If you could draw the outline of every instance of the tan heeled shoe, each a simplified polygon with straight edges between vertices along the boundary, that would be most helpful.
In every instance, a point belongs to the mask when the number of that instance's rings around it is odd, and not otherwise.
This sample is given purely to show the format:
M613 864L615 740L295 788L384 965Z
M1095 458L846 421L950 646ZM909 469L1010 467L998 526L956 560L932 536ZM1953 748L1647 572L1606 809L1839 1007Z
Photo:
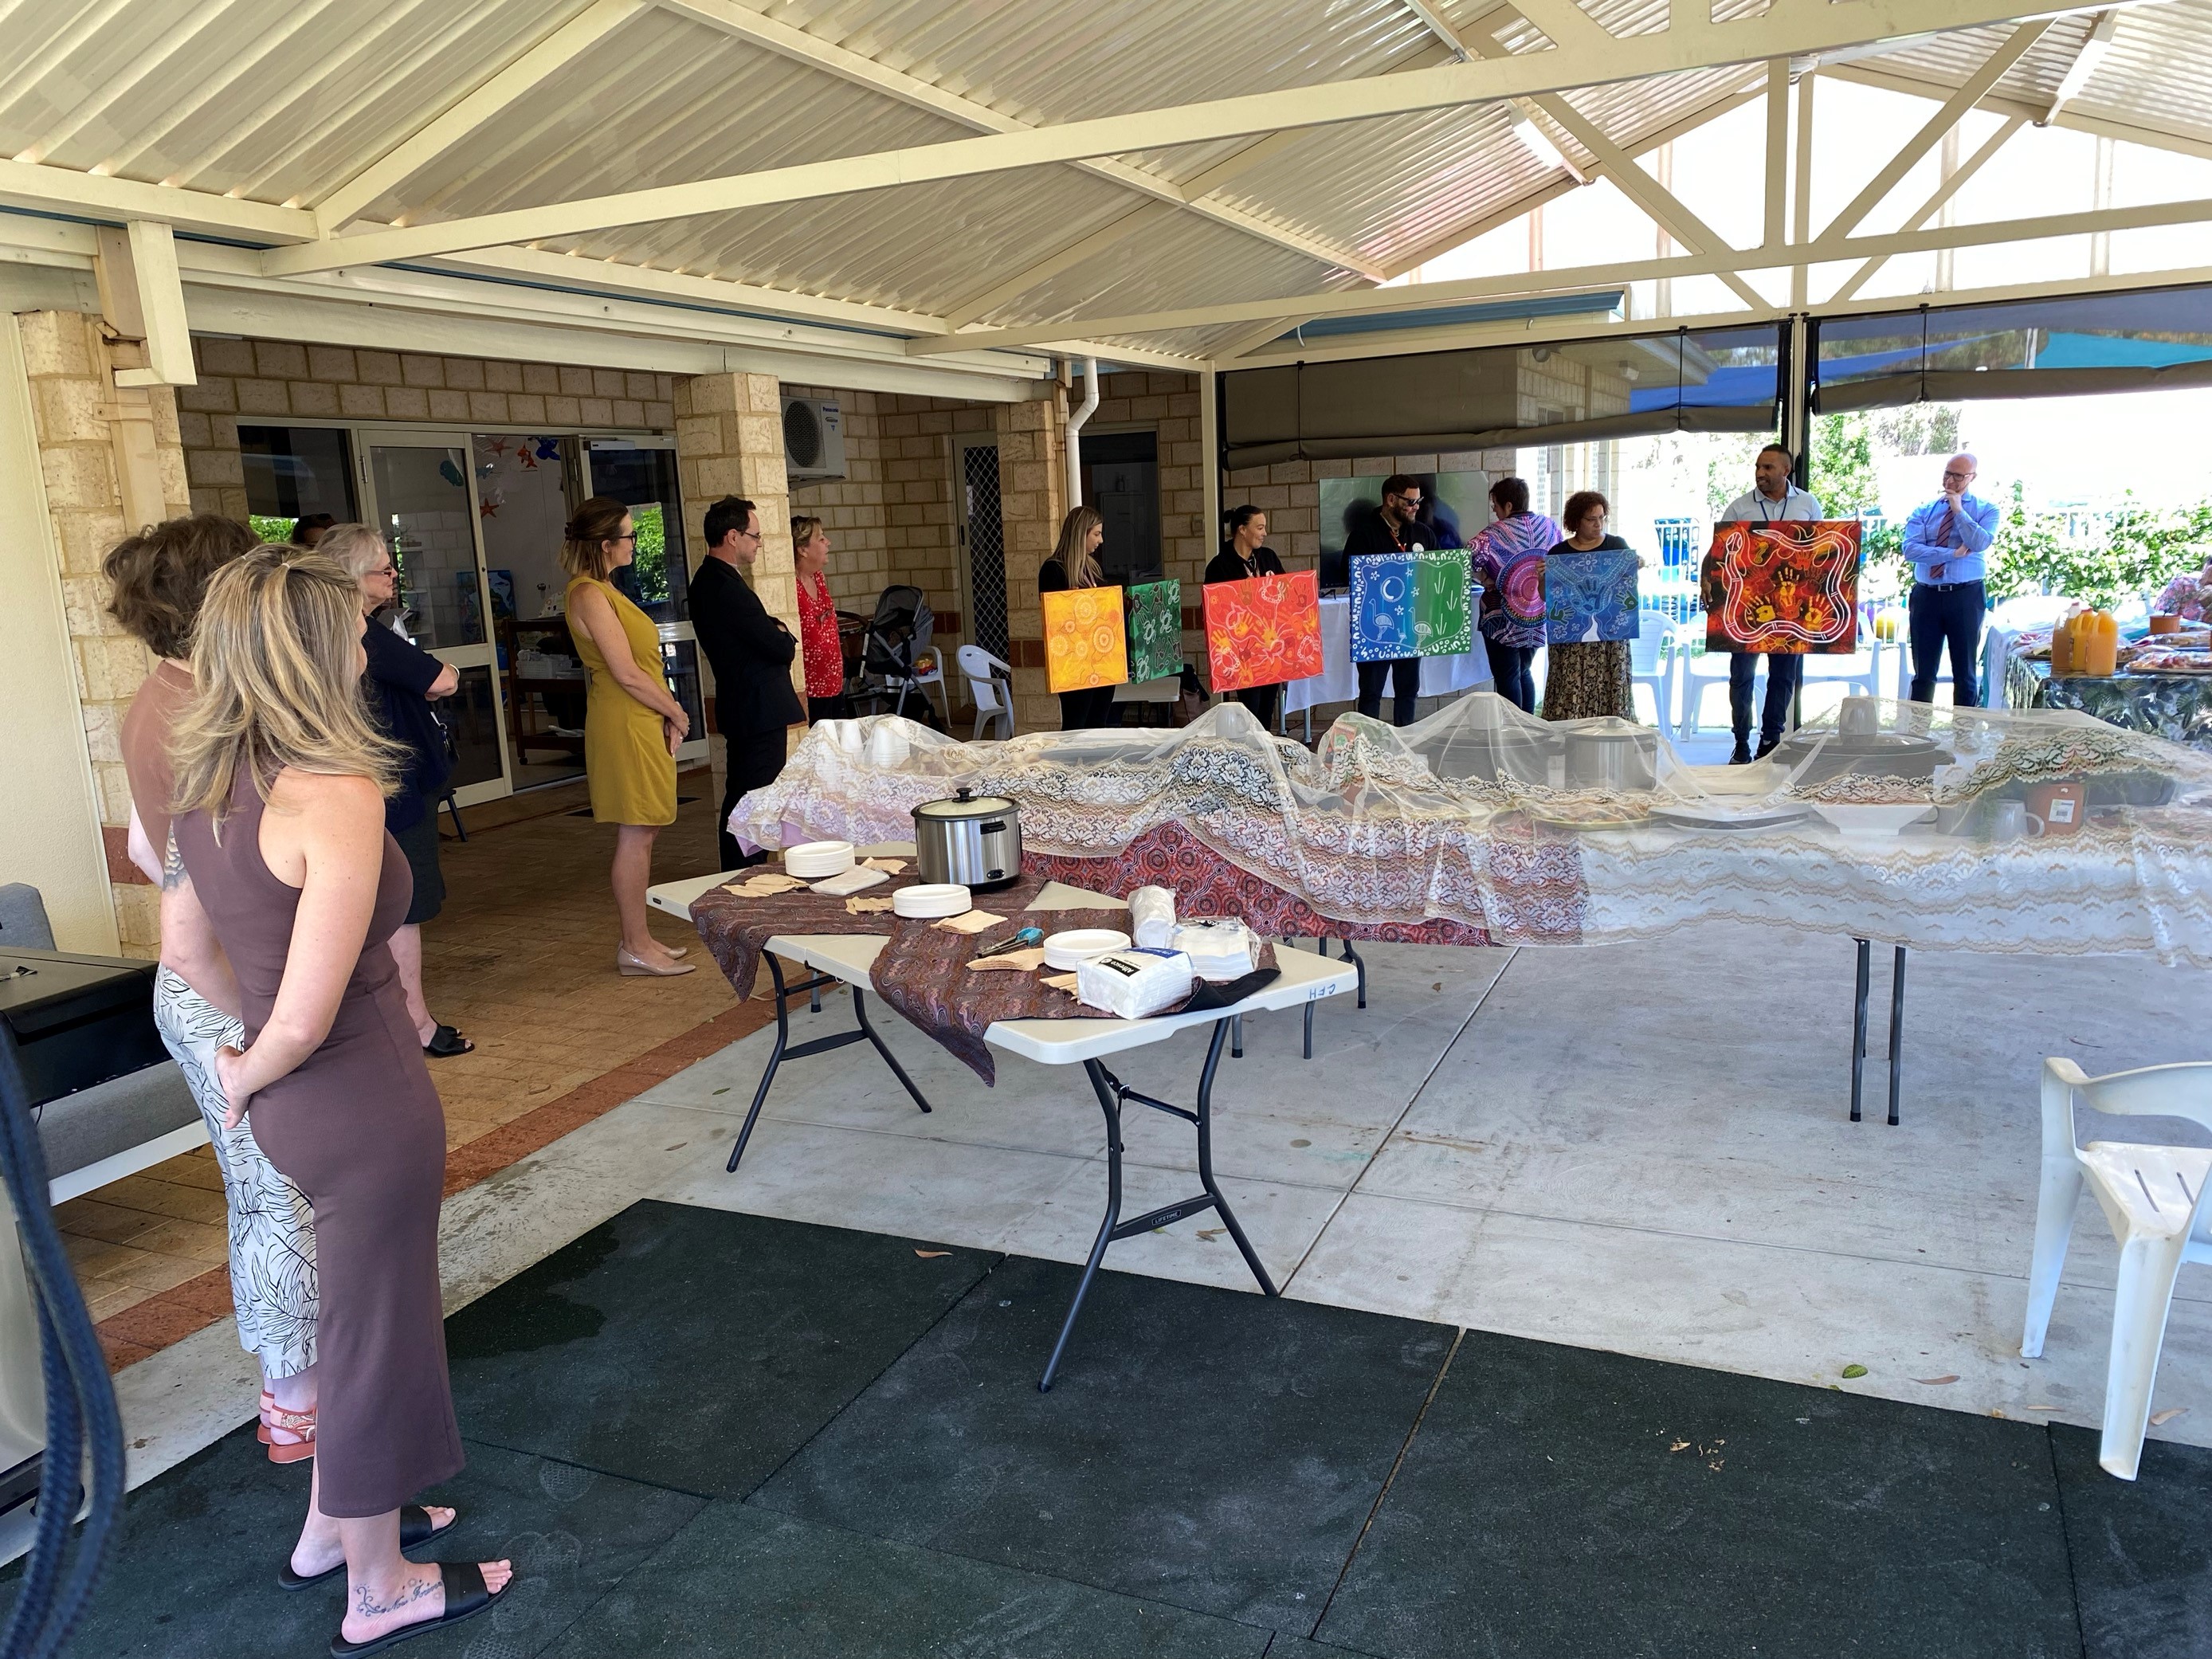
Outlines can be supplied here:
M619 974L627 976L653 976L658 977L678 976L696 971L696 964L680 963L664 968L648 963L630 951L623 945L618 945L616 961Z

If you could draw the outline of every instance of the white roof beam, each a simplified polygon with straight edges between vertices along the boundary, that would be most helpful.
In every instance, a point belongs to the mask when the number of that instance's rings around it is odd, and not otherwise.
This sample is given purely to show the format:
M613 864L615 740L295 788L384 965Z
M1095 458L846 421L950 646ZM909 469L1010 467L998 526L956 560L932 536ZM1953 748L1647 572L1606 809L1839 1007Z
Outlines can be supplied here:
M314 217L304 211L228 197L16 161L0 161L0 205L43 211L65 212L119 223L139 218L159 220L181 228L214 234L279 242L314 235Z
M1560 49L1578 50L1615 39L1571 0L1512 0L1513 9Z
M1906 218L1901 228L1909 231L1922 228L1941 210L1975 174L2027 125L2026 117L2013 116ZM1852 299L1887 260L1888 255L1869 258L1830 297L1833 303Z
M1972 110L2050 27L2047 20L2023 23L1999 45L1861 191L1820 235L1823 243L1851 233L1923 157Z
M2115 9L2100 14L2054 92L2053 97L2039 125L2046 125L2057 119L2067 106L2081 94L2110 47L2120 14Z
M2078 100L2046 125L2203 159L2212 159L2212 126L2164 126L2147 124L2140 118L2119 119L2110 115L2086 113ZM1940 100L1952 90L1948 84L1877 63L1855 63L1821 70L1823 75L1917 97ZM2045 104L1992 94L1983 99L1978 106L1984 112L2008 116L2020 113L2033 122L2045 119L2049 107Z
M1023 328L969 332L908 343L909 356L1029 345L1079 333L1095 337L1176 331L1281 318L1371 314L1428 309L1468 301L1523 297L1616 288L1637 280L1726 275L1741 270L1776 269L1809 252L1822 262L2037 240L2074 235L2212 222L2212 198L2162 204L1847 238L1837 243L1790 249L1781 257L1756 252L1719 258L1685 255L1398 288L1326 292L1112 318L1083 317ZM1761 301L1761 312L1774 309L1771 302Z
M973 100L949 92L801 29L769 19L737 0L657 0L666 9L831 75L943 116L979 132L1004 136L1045 130ZM1280 225L1227 204L1187 197L1170 179L1101 154L1070 159L1085 170L1121 185L1194 212L1229 228L1380 281L1382 277L1355 251Z
M116 385L125 387L194 385L197 380L185 304L173 231L166 223L132 220L125 229L101 227L97 233L96 272L105 316L121 335L141 341L146 360L143 367L115 369Z
M1780 0L1765 13L1724 23L1699 23L1595 45L1572 52L1530 52L1499 60L1450 64L1398 75L1263 93L877 153L327 240L313 246L275 249L264 257L277 274L403 259L747 208L1159 149L1266 132L1322 126L1838 48L1903 34L1978 26L2009 18L2020 0L1854 0L1848 4Z
M592 5L559 27L376 161L323 196L315 204L316 216L325 235L333 234L371 204L400 185L499 113L512 107L552 76L595 46L642 9L642 0L595 0Z

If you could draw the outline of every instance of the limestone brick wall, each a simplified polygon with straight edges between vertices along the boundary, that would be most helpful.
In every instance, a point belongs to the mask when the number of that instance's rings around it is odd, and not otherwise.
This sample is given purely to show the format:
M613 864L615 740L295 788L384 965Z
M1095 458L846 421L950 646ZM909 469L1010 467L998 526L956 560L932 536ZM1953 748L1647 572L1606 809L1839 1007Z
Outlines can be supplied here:
M923 588L937 622L934 638L942 644L963 636L950 435L957 429L988 429L990 416L981 406L943 398L791 386L786 392L836 401L845 430L848 477L841 481L792 485L792 512L822 518L833 542L828 578L838 607L863 615L871 614L884 586L901 582Z
M247 507L237 426L281 422L288 418L465 423L481 430L538 433L602 428L670 431L676 424L674 378L669 374L246 339L196 337L193 341L200 381L178 392L179 422L195 509L245 518Z
M61 561L64 609L122 947L128 954L150 957L159 951L156 891L131 865L125 850L131 801L118 744L123 714L152 664L149 653L106 614L109 590L100 568L107 551L131 531L112 434L116 413L150 417L164 513L172 516L189 511L186 469L175 401L168 387L119 392L113 387L99 317L71 312L38 312L18 317L46 504Z

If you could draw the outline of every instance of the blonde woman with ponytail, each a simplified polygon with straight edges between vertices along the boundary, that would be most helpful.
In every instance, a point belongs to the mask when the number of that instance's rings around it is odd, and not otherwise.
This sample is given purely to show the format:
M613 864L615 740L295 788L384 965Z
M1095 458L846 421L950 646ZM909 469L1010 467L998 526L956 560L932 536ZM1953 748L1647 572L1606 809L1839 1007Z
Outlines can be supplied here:
M1038 580L1040 594L1103 586L1104 572L1097 555L1103 538L1103 517L1092 507L1079 505L1066 514L1053 555L1040 567ZM1063 730L1092 729L1113 725L1114 688L1109 686L1060 693Z
M183 864L238 981L246 1046L219 1048L214 1060L232 1126L248 1119L261 1150L313 1205L320 1284L315 1470L306 1523L279 1578L292 1589L344 1571L347 1607L334 1654L458 1621L489 1607L509 1584L508 1562L416 1565L400 1553L452 1525L451 1509L402 1508L417 1491L451 1479L464 1465L445 1361L437 1230L445 1162L445 1125L388 945L411 897L407 863L384 829L385 798L396 787L406 752L376 730L362 700L362 617L356 582L331 559L299 547L260 546L220 568L208 583L193 645L193 696L172 728L173 834Z

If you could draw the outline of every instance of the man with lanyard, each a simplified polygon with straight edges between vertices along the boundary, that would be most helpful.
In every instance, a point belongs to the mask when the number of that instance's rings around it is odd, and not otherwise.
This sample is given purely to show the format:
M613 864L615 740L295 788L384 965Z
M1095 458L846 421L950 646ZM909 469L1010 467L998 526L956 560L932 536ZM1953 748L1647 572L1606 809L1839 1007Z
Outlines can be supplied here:
M1407 475L1393 475L1384 482L1381 514L1354 526L1346 537L1346 557L1423 551L1433 537L1416 521L1424 500L1420 482ZM1358 663L1358 713L1379 720L1383 683L1389 678L1394 690L1393 726L1410 726L1416 718L1421 659L1418 657Z
M1985 609L1984 553L1994 539L2001 515L1996 505L1966 493L1978 474L1978 458L1964 452L1949 458L1942 477L1942 495L1912 513L1904 532L1903 551L1916 577L1909 601L1909 638L1913 672L1910 696L1914 702L1930 703L1945 642L1948 641L1955 705L1973 706L1978 702L1976 663Z
M1749 743L1758 660L1763 656L1767 666L1767 686L1760 720L1757 756L1764 757L1779 743L1802 680L1802 656L1794 653L1730 653L1729 695L1734 743L1730 764L1746 764L1755 757ZM1825 516L1820 501L1791 482L1794 456L1778 443L1762 447L1755 460L1755 489L1730 502L1721 521L1767 524L1786 521L1818 521Z

